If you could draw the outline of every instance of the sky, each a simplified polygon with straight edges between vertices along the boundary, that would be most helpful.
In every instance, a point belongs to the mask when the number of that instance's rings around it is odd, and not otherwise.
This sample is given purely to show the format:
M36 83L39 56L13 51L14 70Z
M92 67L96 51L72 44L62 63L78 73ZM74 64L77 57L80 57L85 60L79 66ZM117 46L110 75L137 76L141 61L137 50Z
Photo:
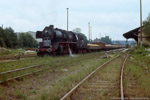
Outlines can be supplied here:
M122 36L122 34L129 31L140 26L140 0L0 0L0 25L2 25L3 23L4 28L8 27L12 27L15 31L16 32L23 32L32 31L36 32L38 30L43 30L45 26L54 25L54 27L60 28L63 29L67 29L67 12L66 8L69 8L69 30L71 31L76 28L81 28L83 34L84 33L88 38L88 22L90 22L92 27L92 39L107 36L105 35L109 36L114 40L124 40L126 39ZM145 20L150 12L150 0L142 0L143 12L143 20Z

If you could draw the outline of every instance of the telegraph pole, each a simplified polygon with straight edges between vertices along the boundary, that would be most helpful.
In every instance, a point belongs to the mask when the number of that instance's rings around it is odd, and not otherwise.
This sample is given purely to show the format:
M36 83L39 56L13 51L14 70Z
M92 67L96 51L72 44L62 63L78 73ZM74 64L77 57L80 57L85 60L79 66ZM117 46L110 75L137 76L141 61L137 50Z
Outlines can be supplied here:
M99 41L100 39L99 43L101 40L101 31L99 34Z
M140 44L142 47L142 0L140 0Z
M90 40L90 22L88 22L88 29L89 35L88 33L89 37L89 42Z
M68 12L69 8L65 8L67 9L67 31L69 31L68 19Z
M90 28L90 36L92 42L92 25Z

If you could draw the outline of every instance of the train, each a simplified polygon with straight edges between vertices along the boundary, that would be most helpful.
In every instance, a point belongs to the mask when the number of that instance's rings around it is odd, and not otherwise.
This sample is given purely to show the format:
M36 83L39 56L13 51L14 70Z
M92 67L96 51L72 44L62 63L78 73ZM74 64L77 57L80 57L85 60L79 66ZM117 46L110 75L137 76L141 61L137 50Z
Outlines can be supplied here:
M47 26L42 30L44 31L37 31L36 34L36 38L38 39L42 39L42 42L39 42L38 47L36 50L38 56L47 56L51 55L53 56L67 54L70 52L75 53L84 53L96 51L106 50L117 49L122 47L120 46L109 45L109 46L104 43L100 42L93 42L89 44L88 43L88 42L83 36L81 33L78 33L57 28L54 28L54 25L49 25L51 26Z

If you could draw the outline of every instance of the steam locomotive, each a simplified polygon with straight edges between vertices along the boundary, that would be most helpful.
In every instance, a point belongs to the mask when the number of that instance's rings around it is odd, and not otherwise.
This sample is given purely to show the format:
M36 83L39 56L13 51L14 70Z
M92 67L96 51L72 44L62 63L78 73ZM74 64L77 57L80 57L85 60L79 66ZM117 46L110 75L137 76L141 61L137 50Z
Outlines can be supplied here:
M42 39L42 42L39 42L39 45L37 49L36 50L38 56L50 55L54 55L54 56L58 54L65 54L69 53L69 50L74 53L84 53L82 52L86 53L87 51L87 42L80 33L76 33L71 31L67 31L60 29L56 28L55 29L53 25L51 25L49 26L44 28L43 31L37 31L36 34L36 38L38 39Z
M39 45L37 49L36 49L38 57L39 56L43 56L54 55L52 56L63 54L68 54L69 52L78 53L94 52L97 51L106 50L119 49L124 47L121 45L106 45L105 43L99 42L92 42L91 44L87 44L87 40L85 39L81 33L76 33L71 31L67 31L60 29L56 28L52 25L49 26L44 28L43 31L37 31L36 34L36 38L38 39L42 39L42 42L39 42Z

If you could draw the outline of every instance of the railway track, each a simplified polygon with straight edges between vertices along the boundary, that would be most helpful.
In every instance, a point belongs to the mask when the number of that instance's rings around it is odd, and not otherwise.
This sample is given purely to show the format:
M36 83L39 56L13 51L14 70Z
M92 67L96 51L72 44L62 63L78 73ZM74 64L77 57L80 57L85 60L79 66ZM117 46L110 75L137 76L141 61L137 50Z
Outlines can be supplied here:
M43 64L31 66L20 68L7 71L3 72L0 72L0 84L4 83L8 81L15 80L13 79L18 79L32 74L35 73L41 72L42 71L47 70L53 67L57 67L63 65L62 62L61 64L49 65L51 64L67 61L67 59L62 59L64 60L59 60L51 62L48 62ZM94 56L87 57L85 56L79 59L74 59L71 63L70 61L64 64L68 64L78 62L82 60L87 60L85 59L93 58L93 59L98 57L99 56L92 57ZM69 57L68 59L70 59ZM18 74L19 73L21 74Z
M120 85L121 96L121 100L124 100L124 92L123 85L123 81L124 75L123 77L124 71L124 67L126 62L129 55L127 54L124 61L123 62L121 70L121 74Z
M12 56L10 57L0 57L0 61L3 60L17 60L18 58L18 56ZM29 55L21 55L20 54L19 59L22 58L34 57L38 57L37 56L36 54L31 54ZM108 52L110 52L115 51L113 52L121 50L123 49L117 49L115 50L108 50ZM103 50L102 52L104 52Z
M32 55L28 55L18 56L6 57L0 57L0 61L7 60L17 60L21 58L36 57L38 56L34 54L30 54Z
M123 72L126 61L128 57L128 55L125 55L124 58L119 55L108 61L99 67L91 73L75 86L59 100L104 100L119 99L124 100L123 85Z

